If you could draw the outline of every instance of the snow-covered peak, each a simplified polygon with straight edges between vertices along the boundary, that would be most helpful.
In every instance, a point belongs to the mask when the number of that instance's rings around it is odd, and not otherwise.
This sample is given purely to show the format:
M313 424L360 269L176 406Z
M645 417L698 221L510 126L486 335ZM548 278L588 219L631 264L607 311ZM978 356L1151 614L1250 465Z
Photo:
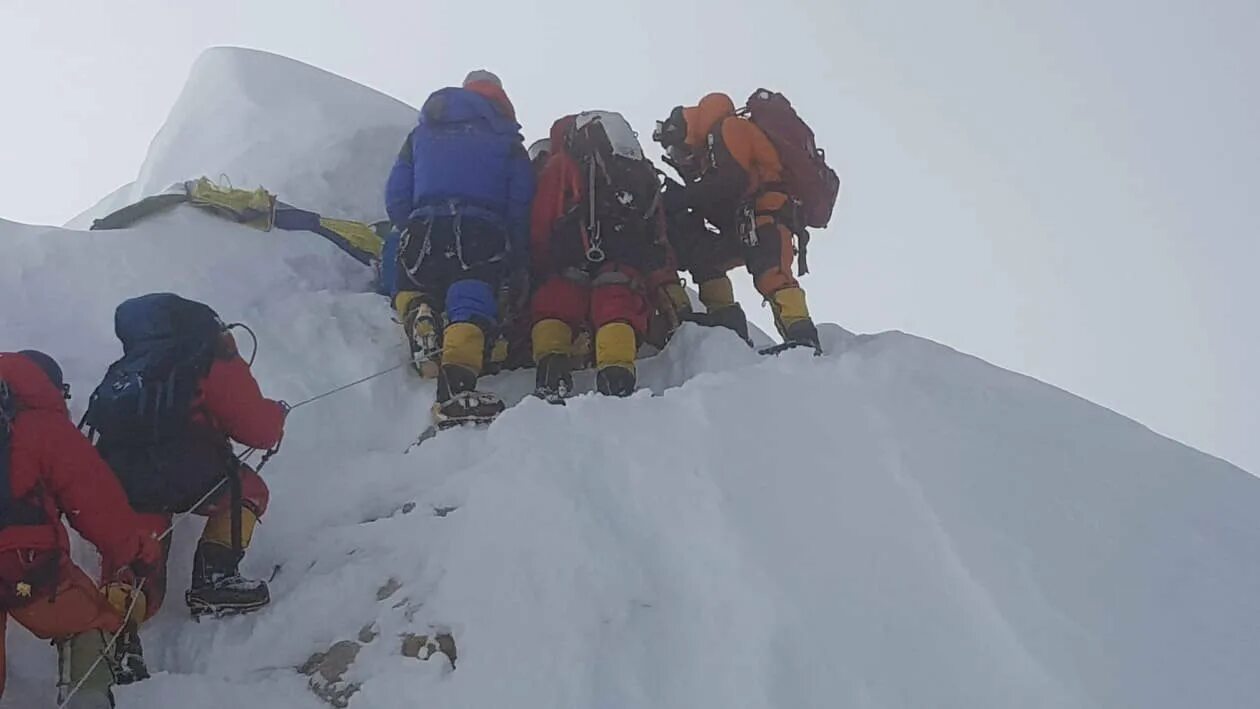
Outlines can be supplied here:
M87 227L93 219L124 205L161 192L174 183L204 175L242 187L264 186L285 201L332 216L369 221L384 217L383 184L398 148L417 116L414 108L365 86L301 62L257 50L221 47L207 50L195 61L189 76L163 127L153 140L136 181L69 223L72 227Z

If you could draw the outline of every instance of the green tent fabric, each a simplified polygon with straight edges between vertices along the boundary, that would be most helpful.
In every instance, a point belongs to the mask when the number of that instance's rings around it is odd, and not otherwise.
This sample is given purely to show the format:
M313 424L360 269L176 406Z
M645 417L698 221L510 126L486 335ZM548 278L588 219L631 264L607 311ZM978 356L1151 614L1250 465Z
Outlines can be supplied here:
M188 199L184 192L163 194L152 196L118 210L104 217L94 220L91 230L109 230L126 228L137 222L155 214L166 210L178 204L186 203Z

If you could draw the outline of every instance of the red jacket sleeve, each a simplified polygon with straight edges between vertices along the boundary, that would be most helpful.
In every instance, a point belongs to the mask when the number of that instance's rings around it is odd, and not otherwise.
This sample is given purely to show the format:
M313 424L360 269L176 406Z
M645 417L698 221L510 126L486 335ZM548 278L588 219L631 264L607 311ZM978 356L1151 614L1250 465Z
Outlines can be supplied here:
M551 245L556 224L565 214L569 207L582 199L582 191L579 166L566 154L555 154L549 161L539 177L531 213L531 239L530 252L532 273L538 277L550 275L556 267L552 260Z
M56 414L47 414L47 422L41 422L43 430L42 475L47 489L70 524L105 556L126 563L138 554L139 521L116 477L89 442L68 420Z
M247 363L237 354L228 358L216 359L202 386L202 405L217 428L241 444L260 449L272 449L280 440L284 431L285 409L279 402L265 398Z

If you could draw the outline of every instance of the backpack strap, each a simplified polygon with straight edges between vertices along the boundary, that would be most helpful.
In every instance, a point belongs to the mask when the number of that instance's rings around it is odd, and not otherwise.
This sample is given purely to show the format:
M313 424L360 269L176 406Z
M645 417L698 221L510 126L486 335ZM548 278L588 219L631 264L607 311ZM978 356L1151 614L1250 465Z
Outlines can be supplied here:
M16 419L16 399L5 380L0 380L0 529L12 524L11 516L14 505L14 501L10 482L11 462L11 442L14 423Z
M43 499L43 486L38 484L27 498L16 498L13 494L11 483L12 457L12 439L14 427L21 409L20 403L5 380L0 380L0 529L12 526L40 526L48 523L48 517L42 505L31 501L31 499Z
M772 190L776 185L762 185L757 192L746 197L743 195L753 178L751 171L739 163L729 149L722 134L723 126L730 120L746 120L737 115L729 115L720 119L707 136L706 170L700 181L701 185L706 182L715 183L708 191L721 194L739 192L732 198L739 202L754 200L763 192ZM693 187L698 183L692 183L689 187Z
M719 119L710 130L706 136L706 162L708 170L718 170L718 156L717 151L719 147L729 155L730 155L729 149L726 145L722 131L727 120L736 116L726 116Z

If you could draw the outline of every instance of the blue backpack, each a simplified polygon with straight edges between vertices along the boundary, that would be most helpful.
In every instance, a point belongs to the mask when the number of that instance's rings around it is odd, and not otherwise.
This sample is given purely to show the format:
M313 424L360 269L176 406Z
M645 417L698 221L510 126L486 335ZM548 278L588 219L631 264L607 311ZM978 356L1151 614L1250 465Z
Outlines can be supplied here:
M105 445L144 445L161 443L183 432L200 383L209 372L224 325L210 306L169 293L155 293L128 300L118 306L115 315L115 332L123 346L124 356L109 367L104 379L91 395L85 422Z

